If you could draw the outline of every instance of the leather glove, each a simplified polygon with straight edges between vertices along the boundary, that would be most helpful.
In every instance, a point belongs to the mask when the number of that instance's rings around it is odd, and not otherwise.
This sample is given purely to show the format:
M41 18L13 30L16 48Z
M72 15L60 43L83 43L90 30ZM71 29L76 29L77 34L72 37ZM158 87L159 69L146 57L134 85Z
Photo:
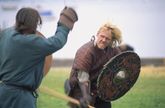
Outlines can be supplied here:
M67 27L68 27L71 31L73 27L75 22L78 21L78 17L76 12L73 8L69 7L65 7L61 12L59 20L60 24L61 23Z
M82 93L82 98L80 98L80 108L88 108L88 106L92 100L92 99L89 93L89 85L88 85L85 83L80 83L79 81L79 85Z
M92 99L91 96L87 96L89 97L84 97L80 99L80 108L88 108L88 106L90 103Z

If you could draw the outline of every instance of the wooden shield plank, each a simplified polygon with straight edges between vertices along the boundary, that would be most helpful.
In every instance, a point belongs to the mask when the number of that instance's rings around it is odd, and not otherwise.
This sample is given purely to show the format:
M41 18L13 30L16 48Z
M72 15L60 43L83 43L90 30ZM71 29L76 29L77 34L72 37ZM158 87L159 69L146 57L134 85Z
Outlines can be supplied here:
M138 78L140 72L141 64L140 58L135 52L131 51L125 51L127 52L123 52L118 55L117 55L111 59L105 64L103 69L102 69L100 74L97 80L97 88L98 96L102 99L106 101L112 101L117 99L121 97L129 91L133 86Z

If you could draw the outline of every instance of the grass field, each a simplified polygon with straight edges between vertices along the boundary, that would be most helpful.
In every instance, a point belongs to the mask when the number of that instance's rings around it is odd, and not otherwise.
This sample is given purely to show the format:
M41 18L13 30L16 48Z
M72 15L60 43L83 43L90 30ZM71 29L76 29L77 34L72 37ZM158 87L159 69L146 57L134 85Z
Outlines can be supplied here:
M117 100L113 101L112 102L112 107L115 108L165 108L165 67L155 67L149 66L147 67L143 67L142 66L140 75L137 81L131 90L122 97ZM70 68L52 68L48 74L43 81L41 86L46 86L60 93L64 94L63 85L65 79L68 78L70 70ZM68 108L67 103L67 102L61 99L54 97L42 92L41 91L38 100L38 105L37 103L38 108Z

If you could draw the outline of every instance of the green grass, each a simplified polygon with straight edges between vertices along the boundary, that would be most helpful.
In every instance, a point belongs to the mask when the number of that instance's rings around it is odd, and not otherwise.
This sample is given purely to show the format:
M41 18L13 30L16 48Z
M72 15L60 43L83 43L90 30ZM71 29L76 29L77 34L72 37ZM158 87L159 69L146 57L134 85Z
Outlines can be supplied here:
M50 88L60 93L64 94L64 85L63 85L66 78L68 78L70 70L69 68L52 68L48 74L44 79L41 85L41 86L45 86ZM40 92L39 94L38 105L37 103L38 107L39 108L68 108L67 103L67 102L63 100L49 95L45 93Z
M137 81L131 90L122 97L117 100L113 101L112 102L112 107L115 108L165 108L165 91L164 93L165 87L165 67L160 68L148 67L143 67L141 71L140 75ZM41 86L46 86L60 93L64 94L63 85L65 79L68 78L70 70L70 68L52 68L48 74L44 79ZM67 103L67 102L61 99L54 97L42 92L40 92L40 93L37 104L38 108L68 108Z

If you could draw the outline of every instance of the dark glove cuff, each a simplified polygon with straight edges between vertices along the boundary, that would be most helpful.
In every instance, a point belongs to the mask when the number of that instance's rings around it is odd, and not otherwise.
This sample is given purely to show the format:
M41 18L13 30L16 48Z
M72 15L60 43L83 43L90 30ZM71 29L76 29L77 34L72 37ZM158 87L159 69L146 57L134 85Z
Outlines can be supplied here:
M89 103L86 99L82 98L80 100L80 108L88 108Z

